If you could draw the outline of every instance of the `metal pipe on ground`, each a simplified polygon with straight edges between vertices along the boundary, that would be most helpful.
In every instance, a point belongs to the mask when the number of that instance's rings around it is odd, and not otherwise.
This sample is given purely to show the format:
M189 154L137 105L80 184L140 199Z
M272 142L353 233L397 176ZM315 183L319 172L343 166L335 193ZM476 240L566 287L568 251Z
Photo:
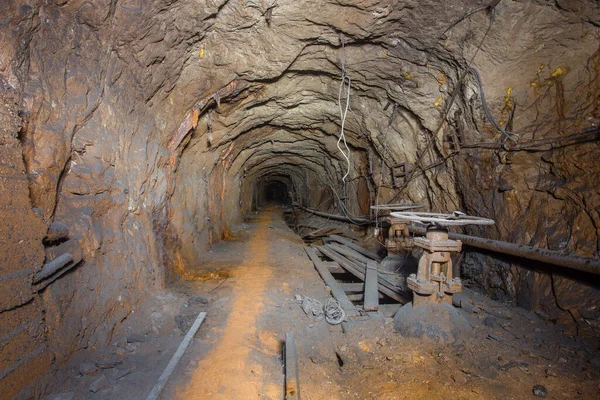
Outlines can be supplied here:
M600 259L582 256L536 247L516 244L502 241L487 239L479 237L449 232L449 239L455 240L459 240L465 244L473 247L515 256L527 259L546 263L593 274L600 275ZM426 232L426 228L412 225L408 226L410 232L424 235Z
M145 400L157 400L174 370L181 359L192 340L199 329L205 318L207 313L205 312L200 312L194 323L180 344L174 355L172 357L155 385Z

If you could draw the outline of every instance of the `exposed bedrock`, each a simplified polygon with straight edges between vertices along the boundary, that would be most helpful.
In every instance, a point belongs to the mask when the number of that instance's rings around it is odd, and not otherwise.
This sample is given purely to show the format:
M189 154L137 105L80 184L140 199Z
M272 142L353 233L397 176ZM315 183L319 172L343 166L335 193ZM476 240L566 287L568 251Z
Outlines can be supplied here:
M8 374L31 365L46 372L80 350L108 344L116 326L132 316L138 303L193 266L201 265L210 244L228 237L245 215L264 202L295 203L341 214L340 199L352 215L366 215L372 203L421 202L434 212L461 211L497 220L495 226L466 231L480 236L597 257L600 246L600 150L597 139L600 120L600 4L595 1L501 1L491 9L485 1L369 1L163 0L43 1L7 0L0 2L0 132L2 203L0 285L13 280L20 293L0 299L0 339L12 338L25 327L32 332L20 359L3 353L0 362L0 392L13 394L42 391L44 382L25 381L5 387ZM512 301L582 330L600 328L598 279L575 277L541 264L467 250L461 266L463 278L491 296ZM45 263L42 241L51 222L63 222L81 245L84 263L36 294L28 277ZM490 113L501 126L519 135L518 141L507 140L485 115L480 88L470 68L478 70Z

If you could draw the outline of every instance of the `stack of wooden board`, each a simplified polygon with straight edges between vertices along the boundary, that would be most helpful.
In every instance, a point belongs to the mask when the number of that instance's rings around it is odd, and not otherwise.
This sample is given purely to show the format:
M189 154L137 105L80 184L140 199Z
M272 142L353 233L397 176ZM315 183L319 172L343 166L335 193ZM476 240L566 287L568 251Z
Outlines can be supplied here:
M331 234L325 238L323 246L306 247L306 252L315 265L315 267L325 282L331 289L333 295L348 315L358 315L361 311L351 301L363 301L363 311L377 311L379 304L379 298L385 295L403 304L410 302L410 294L406 289L405 285L400 284L404 278L393 273L382 271L380 267L381 257L376 253L360 246L348 239L335 234ZM333 277L332 273L349 273L362 282L348 283L339 282Z

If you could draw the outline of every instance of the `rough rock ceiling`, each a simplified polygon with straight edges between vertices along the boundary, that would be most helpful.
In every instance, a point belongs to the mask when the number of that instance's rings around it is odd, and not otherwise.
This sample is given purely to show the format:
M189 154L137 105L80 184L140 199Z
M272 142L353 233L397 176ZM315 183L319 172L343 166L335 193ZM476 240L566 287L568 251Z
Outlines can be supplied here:
M179 271L202 258L202 249L226 234L248 209L256 179L284 175L302 192L309 205L317 206L327 188L342 192L346 163L336 145L342 127L338 99L343 70L351 82L350 109L344 126L352 161L347 187L351 193L366 184L369 199L425 202L434 211L460 210L498 220L496 227L479 233L504 240L596 255L600 247L600 209L598 144L589 138L600 122L600 5L595 1L368 1L299 1L101 0L37 1L9 0L0 3L0 80L24 126L9 132L22 148L33 206L46 224L53 220L66 222L81 239L86 265L48 291L43 304L56 317L47 324L48 341L61 356L109 339L111 328L128 315L146 289L162 286L165 265ZM465 261L464 273L494 297L515 299L531 307L542 306L557 319L573 319L576 311L595 304L597 291L561 276L517 268L513 261L474 255ZM500 147L502 136L483 114L481 95L469 67L479 70L492 116L521 135L518 143ZM389 168L404 161L411 172L407 183L393 184ZM352 213L364 212L358 199L348 207Z

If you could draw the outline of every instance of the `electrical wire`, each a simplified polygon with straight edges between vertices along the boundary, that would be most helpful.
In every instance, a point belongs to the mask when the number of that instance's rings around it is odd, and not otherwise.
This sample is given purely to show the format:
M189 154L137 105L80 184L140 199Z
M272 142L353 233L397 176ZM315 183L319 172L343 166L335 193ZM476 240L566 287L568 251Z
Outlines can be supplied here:
M482 83L481 78L478 72L475 68L471 67L470 66L469 70L475 79L479 89L482 106L487 119L490 123L506 137L511 140L518 141L519 135L513 132L508 131L498 124L491 114L486 101Z
M343 74L338 95L338 102L340 111L341 121L341 129L339 138L337 142L337 147L347 163L347 170L345 174L342 179L345 183L346 179L350 173L350 150L347 144L344 132L345 123L350 102L351 79ZM343 108L342 103L342 94L345 87L347 87L347 91L345 108ZM344 151L340 145L342 141L346 151Z

